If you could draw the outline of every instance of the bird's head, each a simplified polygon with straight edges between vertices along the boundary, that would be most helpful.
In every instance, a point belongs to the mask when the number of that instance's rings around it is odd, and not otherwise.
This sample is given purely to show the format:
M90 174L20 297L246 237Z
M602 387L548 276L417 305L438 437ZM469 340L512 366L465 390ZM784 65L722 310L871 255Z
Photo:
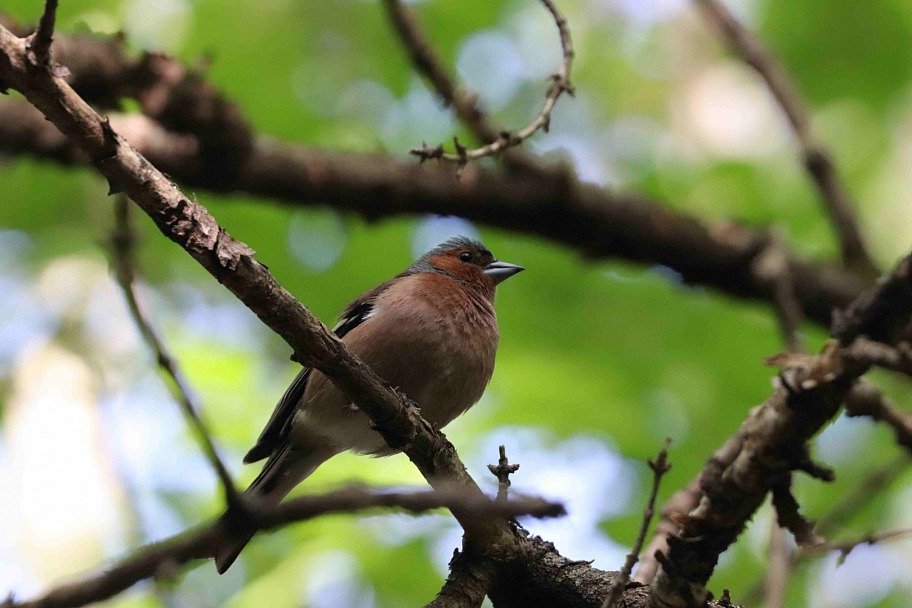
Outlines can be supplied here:
M449 239L431 250L415 263L415 267L428 266L434 270L439 271L471 284L478 284L493 293L495 286L525 269L520 266L497 260L490 251L478 240L460 236Z

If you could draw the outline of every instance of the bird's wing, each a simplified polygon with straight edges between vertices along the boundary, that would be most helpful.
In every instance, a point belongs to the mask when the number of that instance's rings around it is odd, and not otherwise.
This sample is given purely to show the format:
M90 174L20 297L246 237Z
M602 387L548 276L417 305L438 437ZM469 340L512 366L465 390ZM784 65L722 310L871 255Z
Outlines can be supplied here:
M279 401L256 443L245 456L243 462L247 464L259 461L281 450L290 431L292 420L297 407L305 392L313 368L305 368L300 371ZM373 304L378 295L387 289L396 279L392 279L366 292L349 304L343 312L340 321L333 329L334 333L341 338L368 319L373 309Z

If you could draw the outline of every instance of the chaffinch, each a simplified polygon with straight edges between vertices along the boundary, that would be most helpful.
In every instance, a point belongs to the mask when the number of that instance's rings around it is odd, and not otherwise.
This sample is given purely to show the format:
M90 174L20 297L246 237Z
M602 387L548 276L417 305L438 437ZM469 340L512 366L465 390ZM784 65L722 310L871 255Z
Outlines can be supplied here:
M422 416L439 429L477 403L492 376L499 337L493 304L496 286L524 268L497 260L481 242L465 237L455 237L431 250L395 277L362 294L348 305L333 331L375 372L420 405ZM381 457L396 453L371 426L369 419L323 374L308 367L300 372L282 397L257 442L244 458L246 464L269 458L247 492L277 503L329 458L345 450ZM230 513L222 520L230 531L214 555L219 574L228 569L254 533L226 523Z

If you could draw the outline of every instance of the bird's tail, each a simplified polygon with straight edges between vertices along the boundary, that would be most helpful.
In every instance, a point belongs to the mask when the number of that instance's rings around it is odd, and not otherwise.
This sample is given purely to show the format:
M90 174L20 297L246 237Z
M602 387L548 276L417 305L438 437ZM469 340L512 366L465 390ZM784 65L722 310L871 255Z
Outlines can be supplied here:
M214 551L214 556L217 572L222 575L234 562L243 549L255 534L255 530L239 521L235 521L234 514L228 511L217 522L221 538Z
M286 444L269 459L261 472L246 491L247 494L254 495L270 503L277 504L297 485L316 470L326 460L335 454L336 450L291 448ZM213 553L218 574L223 574L234 562L242 550L257 531L242 514L228 510L216 523L220 531L219 539Z

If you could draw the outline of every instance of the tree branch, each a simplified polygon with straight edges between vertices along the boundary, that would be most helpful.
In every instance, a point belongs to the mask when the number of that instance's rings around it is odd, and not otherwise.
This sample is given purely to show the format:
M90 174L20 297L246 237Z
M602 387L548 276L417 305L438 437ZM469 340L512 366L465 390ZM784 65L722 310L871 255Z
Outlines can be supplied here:
M753 269L757 279L768 283L772 292L773 304L784 340L790 351L799 352L804 350L803 340L800 330L804 315L799 301L795 294L795 286L790 272L788 255L784 245L782 236L777 230L770 230L767 247L755 258Z
M39 22L38 27L33 35L29 38L28 45L31 60L36 67L52 68L51 55L51 46L53 39L56 17L57 6L58 4L57 0L46 0L45 5L45 9Z
M387 14L412 62L418 71L425 76L447 107L453 107L458 118L478 139L485 143L492 142L499 137L500 130L490 122L485 114L478 106L476 95L457 86L444 66L425 33L420 28L414 11L400 0L384 0L383 4Z
M527 514L550 517L563 514L562 505L538 499L523 499L504 502L468 495L461 490L440 490L416 492L384 492L361 487L349 487L323 495L299 497L277 505L269 505L256 502L251 509L251 524L260 530L271 530L293 522L302 521L326 514L359 511L378 508L396 508L415 513L441 508L454 509L474 513L475 517L487 519ZM16 608L71 608L108 599L144 579L154 577L164 568L172 569L195 559L208 558L223 532L217 522L187 532L143 548L99 572L60 586L33 600L11 604Z
M519 469L520 465L515 463L511 465L507 457L504 445L499 445L499 459L497 465L488 465L488 469L498 480L498 491L497 496L498 500L507 500L509 488L511 484L509 476Z
M772 363L787 366L786 371L780 375L781 387L763 404L753 410L738 432L723 448L726 466L720 467L712 461L701 471L700 484L702 496L698 505L678 521L680 532L667 538L669 553L661 558L662 568L653 583L650 607L688 607L702 604L706 598L705 585L714 569L720 554L735 540L774 484L792 471L808 469L806 442L835 415L857 379L868 370L871 364L851 358L851 342L859 336L890 339L893 328L905 327L912 315L912 298L904 299L912 282L912 257L910 253L872 288L857 298L834 323L839 341L831 340L817 357L789 354L771 359Z
M874 496L883 491L902 474L908 470L910 463L908 455L904 455L876 469L859 484L850 490L849 494L841 498L837 504L827 513L818 518L815 528L818 534L826 538L871 503ZM742 594L746 607L761 603L764 586L762 580ZM798 561L798 552L790 552L788 568L794 568Z
M745 227L732 224L710 226L694 216L672 210L637 195L617 194L591 185L551 179L535 174L518 175L475 168L456 183L445 168L420 167L383 155L330 152L258 137L244 163L217 176L201 173L199 167L214 164L196 137L169 131L144 116L110 116L111 124L156 166L186 186L220 192L244 192L292 206L328 205L374 220L400 215L431 213L459 216L495 227L527 233L570 247L593 259L612 257L639 263L664 265L678 272L685 283L710 286L732 296L772 303L774 287L754 275L753 260L765 248L766 237ZM30 155L66 164L86 162L88 158L26 103L0 99L0 152ZM828 327L833 308L846 306L871 283L832 264L813 263L790 254L788 264L796 296L809 319Z
M449 564L449 573L447 579L438 595L423 608L479 608L482 604L487 593L493 582L497 566L492 559L484 555L467 553L456 550Z
M733 52L760 75L787 118L801 148L805 166L821 197L840 242L843 260L846 265L871 276L877 276L876 266L867 251L858 224L856 213L826 149L812 135L810 115L799 94L783 68L757 37L743 26L719 0L694 0L708 20L715 26Z
M819 544L815 546L802 548L796 554L795 559L803 559L816 556L835 551L840 553L839 563L842 563L855 548L861 545L871 545L885 541L907 538L912 536L912 528L901 528L898 529L869 534L857 539Z

